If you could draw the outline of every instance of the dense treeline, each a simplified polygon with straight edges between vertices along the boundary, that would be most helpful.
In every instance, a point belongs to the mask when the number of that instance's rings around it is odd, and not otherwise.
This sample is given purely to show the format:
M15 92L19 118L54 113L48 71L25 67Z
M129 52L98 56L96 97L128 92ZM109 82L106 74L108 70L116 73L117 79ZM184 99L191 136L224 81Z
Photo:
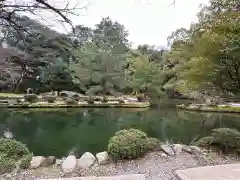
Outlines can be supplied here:
M23 16L17 18L20 26L28 27L28 31L19 32L15 29L8 26L1 28L1 42L8 47L2 47L0 51L0 64L1 68L0 81L0 85L1 91L23 93L29 87L33 88L36 93L54 90L58 91L63 90L68 90L80 92L86 94L104 94L137 93L142 92L151 97L161 97L166 95L171 96L181 94L189 94L195 92L212 95L237 95L240 89L240 11L239 2L232 0L211 0L209 5L203 7L198 14L198 22L191 25L190 29L181 28L172 33L168 39L171 46L171 50L156 50L153 46L145 45L139 45L137 49L131 48L131 44L128 40L128 32L123 25L113 21L108 17L103 19L93 29L82 25L76 26L72 32L68 34L61 34L43 25L38 22Z

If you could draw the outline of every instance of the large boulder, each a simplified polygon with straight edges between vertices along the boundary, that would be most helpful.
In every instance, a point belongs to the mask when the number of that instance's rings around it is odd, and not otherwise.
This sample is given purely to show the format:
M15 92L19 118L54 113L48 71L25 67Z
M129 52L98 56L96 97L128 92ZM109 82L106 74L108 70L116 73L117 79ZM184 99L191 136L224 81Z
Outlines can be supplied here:
M56 162L56 158L53 156L50 156L46 157L46 158L42 164L42 166L46 167L54 165Z
M65 159L61 165L61 170L65 173L70 173L74 171L75 171L75 170L77 166L77 161L75 156L71 155L69 156Z
M109 157L107 152L105 151L103 152L97 153L96 156L97 159L99 164L104 164L108 162Z
M176 155L177 153L177 155L180 154L183 150L183 146L185 145L179 144L174 144L173 147L173 149Z
M35 169L41 166L42 166L43 163L45 159L45 157L41 156L36 156L32 157L32 159L30 163L30 169Z
M80 159L77 160L77 167L80 169L85 169L90 167L95 163L96 159L90 152L87 152L83 154Z

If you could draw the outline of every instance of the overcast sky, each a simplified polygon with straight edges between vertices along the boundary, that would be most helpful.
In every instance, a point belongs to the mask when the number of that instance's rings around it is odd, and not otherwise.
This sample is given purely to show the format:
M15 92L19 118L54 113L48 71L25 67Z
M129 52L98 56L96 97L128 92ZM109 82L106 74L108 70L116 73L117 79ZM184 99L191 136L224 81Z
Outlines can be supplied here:
M129 39L135 46L139 44L162 45L167 45L167 38L171 33L173 31L181 27L189 27L191 23L197 20L196 15L199 10L199 5L203 3L206 4L209 0L176 0L175 6L169 6L173 0L91 0L91 3L86 11L81 10L81 16L71 18L74 24L81 24L92 27L96 24L100 22L101 17L105 17L109 16L111 19L115 20L124 25L130 34Z

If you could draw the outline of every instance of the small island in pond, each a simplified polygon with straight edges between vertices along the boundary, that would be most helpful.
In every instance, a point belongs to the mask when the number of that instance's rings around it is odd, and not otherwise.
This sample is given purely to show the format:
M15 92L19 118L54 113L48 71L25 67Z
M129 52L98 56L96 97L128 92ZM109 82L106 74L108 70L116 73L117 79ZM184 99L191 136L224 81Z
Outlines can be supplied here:
M104 108L112 108L116 107L123 108L146 108L150 106L150 103L142 96L133 97L127 96L116 97L112 96L87 96L76 93L70 93L62 92L58 95L55 93L49 92L51 93L44 93L39 95L33 94L27 93L29 94L0 94L0 107L15 108L89 108L93 107Z

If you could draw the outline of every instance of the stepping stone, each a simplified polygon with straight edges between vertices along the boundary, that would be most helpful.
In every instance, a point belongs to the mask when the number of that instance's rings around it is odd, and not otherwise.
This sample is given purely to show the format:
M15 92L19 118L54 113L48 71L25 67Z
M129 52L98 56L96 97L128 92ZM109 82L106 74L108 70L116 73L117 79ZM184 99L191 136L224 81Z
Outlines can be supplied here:
M208 166L195 168L191 168L184 170L177 170L176 173L178 177L182 180L239 180L240 178L240 163L236 164L230 164L224 165Z
M43 180L145 180L145 178L144 174L134 174L130 175L121 175L117 176L101 177L79 177L65 178L49 179L40 179Z

